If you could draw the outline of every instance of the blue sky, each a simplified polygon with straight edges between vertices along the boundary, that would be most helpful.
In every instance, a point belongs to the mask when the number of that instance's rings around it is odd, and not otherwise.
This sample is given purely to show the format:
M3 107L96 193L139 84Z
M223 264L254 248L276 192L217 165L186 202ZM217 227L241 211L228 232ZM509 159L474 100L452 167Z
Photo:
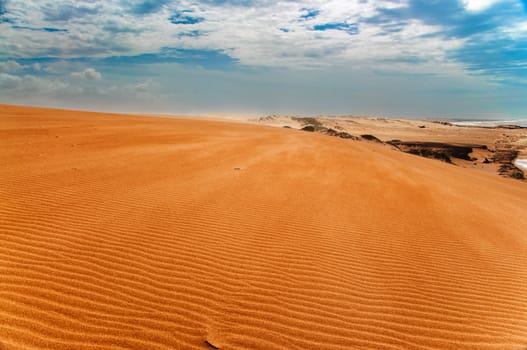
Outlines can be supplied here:
M314 115L327 114L411 117L497 118L527 117L527 0L315 0L305 1L283 0L127 0L0 0L0 103L7 103L114 111L185 114L213 113Z

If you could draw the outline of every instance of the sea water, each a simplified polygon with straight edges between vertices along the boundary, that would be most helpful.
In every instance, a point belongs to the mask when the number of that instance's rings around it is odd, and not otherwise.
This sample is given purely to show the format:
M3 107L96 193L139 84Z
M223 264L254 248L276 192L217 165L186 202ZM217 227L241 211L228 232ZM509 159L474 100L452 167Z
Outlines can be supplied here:
M494 127L502 125L513 125L523 127L527 127L527 119L514 119L510 120L474 120L452 121L451 123L455 125L462 126L471 126L490 127ZM524 171L527 171L527 159L516 159L514 162L515 166L516 166Z
M516 159L515 162L514 162L517 167L525 171L527 171L527 159Z
M527 119L513 119L509 120L470 120L454 121L450 122L455 125L462 126L473 126L490 127L494 127L502 125L513 125L523 127L527 127Z

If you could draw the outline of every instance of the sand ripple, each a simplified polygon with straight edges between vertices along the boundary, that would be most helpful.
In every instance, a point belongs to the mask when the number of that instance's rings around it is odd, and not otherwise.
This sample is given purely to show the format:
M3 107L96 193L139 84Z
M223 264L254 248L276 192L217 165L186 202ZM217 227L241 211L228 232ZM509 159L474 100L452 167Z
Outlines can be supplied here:
M1 159L0 182L0 349L203 349L215 347L223 349L423 349L526 350L527 344L527 193L526 184L389 150L379 145L355 142L289 130L221 122L102 115L4 106L0 108Z

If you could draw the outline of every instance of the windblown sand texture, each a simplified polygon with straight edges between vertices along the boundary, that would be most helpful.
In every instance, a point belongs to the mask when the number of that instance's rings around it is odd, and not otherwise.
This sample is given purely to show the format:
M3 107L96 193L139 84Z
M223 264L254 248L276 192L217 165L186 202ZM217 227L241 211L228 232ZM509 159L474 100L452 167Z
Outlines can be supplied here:
M474 148L470 156L473 160L463 160L458 158L450 159L453 164L466 168L476 169L497 175L513 177L511 169L504 172L501 168L506 158L513 152L517 152L516 159L527 159L527 128L480 127L472 126L457 126L449 123L426 120L419 120L363 117L346 116L334 117L323 116L303 118L273 115L264 117L250 119L251 122L259 124L282 127L286 126L299 129L307 125L316 125L320 128L332 129L339 132L345 132L355 136L359 136L364 134L373 135L382 141L387 142L394 140L406 142L426 142L443 143L459 145L483 145L488 149ZM527 177L527 171L523 171L525 177ZM490 163L484 159L491 159ZM317 131L324 133L323 129Z
M524 183L399 152L372 143L356 142L305 132L238 123L171 118L140 117L0 106L0 349L255 349L422 349L527 350L527 187Z

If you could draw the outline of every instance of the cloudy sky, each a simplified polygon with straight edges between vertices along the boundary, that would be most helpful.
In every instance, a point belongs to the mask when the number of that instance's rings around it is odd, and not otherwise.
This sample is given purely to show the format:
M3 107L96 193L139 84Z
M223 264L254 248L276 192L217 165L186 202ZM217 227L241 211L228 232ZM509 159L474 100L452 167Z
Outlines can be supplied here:
M290 114L300 115L341 114L380 116L479 118L512 117L527 117L527 0L281 0L4 0L0 0L0 103L26 104L112 111L186 114L209 113Z

